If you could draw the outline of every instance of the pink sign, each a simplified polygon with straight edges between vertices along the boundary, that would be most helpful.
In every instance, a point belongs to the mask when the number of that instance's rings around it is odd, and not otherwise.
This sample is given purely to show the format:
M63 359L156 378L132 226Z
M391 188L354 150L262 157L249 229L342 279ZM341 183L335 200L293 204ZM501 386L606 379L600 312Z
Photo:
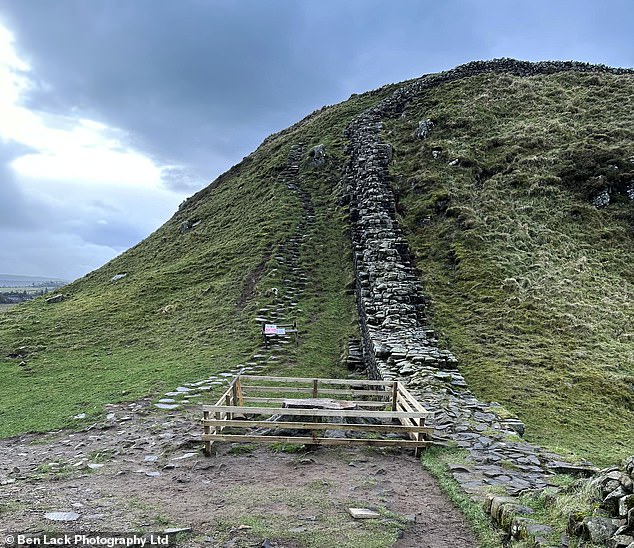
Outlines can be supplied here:
M265 324L264 329L264 334L267 335L276 335L278 330L276 325L272 324Z

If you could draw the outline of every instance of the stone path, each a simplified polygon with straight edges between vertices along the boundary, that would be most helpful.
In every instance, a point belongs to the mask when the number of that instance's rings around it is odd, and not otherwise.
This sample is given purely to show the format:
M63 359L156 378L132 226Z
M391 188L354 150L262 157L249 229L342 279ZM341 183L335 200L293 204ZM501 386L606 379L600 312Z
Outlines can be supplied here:
M305 149L303 143L292 145L289 154L287 164L278 177L277 183L294 192L299 198L301 205L301 217L288 241L279 245L273 257L284 274L283 284L272 297L270 304L258 310L258 316L254 319L260 323L285 324L293 322L299 299L306 286L308 279L301 262L303 249L314 230L315 222L315 211L310 194L299 186L299 177L300 163ZM272 340L268 348L260 351L243 364L239 364L229 370L207 378L185 383L168 392L154 405L158 408L168 410L176 410L186 405L203 403L201 399L212 390L226 385L237 375L241 373L254 374L279 361L280 356L292 350L292 335L279 335Z
M279 245L275 259L286 276L283 281L283 287L279 289L277 301L270 306L259 310L257 320L263 323L285 324L290 323L294 320L299 298L305 289L308 278L302 267L301 260L303 250L314 229L315 223L315 211L310 194L299 186L299 176L300 164L304 150L304 145L300 143L292 146L289 153L288 164L279 177L280 182L299 197L301 204L301 217L292 235L286 243ZM291 343L291 335L282 335L273 340L272 346L274 350Z

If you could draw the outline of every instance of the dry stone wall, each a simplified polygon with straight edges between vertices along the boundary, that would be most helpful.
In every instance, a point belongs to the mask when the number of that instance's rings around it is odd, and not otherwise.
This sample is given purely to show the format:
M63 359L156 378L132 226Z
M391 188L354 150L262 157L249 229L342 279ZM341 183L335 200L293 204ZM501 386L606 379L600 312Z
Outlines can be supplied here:
M598 496L598 504L605 515L581 516L571 516L568 526L569 532L596 543L609 541L614 548L634 548L634 456L632 456L620 467L612 467L601 471L592 481Z
M531 63L502 59L493 61L470 63L447 72L426 76L396 91L377 105L356 117L346 130L348 161L344 175L342 201L348 203L356 281L356 299L361 330L363 357L371 377L389 380L396 379L406 382L423 404L435 414L432 424L435 429L434 439L439 442L451 440L469 452L469 465L457 463L451 467L452 475L474 499L485 499L490 513L504 506L515 512L530 514L530 509L508 501L492 505L485 494L492 488L503 489L508 495L517 495L528 490L543 490L554 474L562 472L589 475L596 471L588 461L572 466L557 455L522 440L525 425L516 417L511 416L496 403L481 402L470 392L451 352L439 347L433 331L427 324L423 292L409 256L407 242L398 223L388 169L392 154L392 146L381 138L382 120L399 115L409 102L431 87L454 80L491 72L500 72L523 76L569 71L630 74L634 71L572 62Z
M420 370L420 366L430 366L440 369L453 369L456 361L449 351L438 349L432 329L425 325L424 300L417 277L412 268L408 253L408 246L396 219L395 200L389 181L388 166L392 156L392 146L381 139L382 119L399 115L406 105L426 90L447 82L488 73L506 73L518 76L533 76L568 71L619 74L634 74L634 70L575 62L543 62L535 63L506 59L498 59L490 61L475 61L445 72L425 76L397 90L390 96L357 117L346 130L348 141L347 152L350 157L344 177L345 188L344 199L350 203L350 216L356 277L356 293L361 326L364 336L364 350L372 375L389 379L399 375L411 375ZM461 375L444 373L437 377L458 388L466 387ZM423 137L431 131L432 124L423 120L424 132Z

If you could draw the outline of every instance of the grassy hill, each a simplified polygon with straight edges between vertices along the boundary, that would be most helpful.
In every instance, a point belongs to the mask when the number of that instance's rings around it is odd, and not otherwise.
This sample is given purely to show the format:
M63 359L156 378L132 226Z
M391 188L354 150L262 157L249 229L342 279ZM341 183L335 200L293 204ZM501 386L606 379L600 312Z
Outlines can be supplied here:
M634 182L634 120L632 115L634 84L632 76L564 73L530 78L488 74L437 87L390 124L386 132L396 151L392 167L403 223L407 227L425 288L434 306L434 323L461 362L469 385L482 397L501 402L528 422L530 439L545 445L586 455L601 463L633 453L634 396L633 281L634 240L632 236L634 206L627 190ZM411 139L418 120L430 118L436 124L426 141ZM592 201L606 188L612 197L608 206L598 208Z
M317 215L312 251L301 258L309 277L307 288L297 306L303 311L296 318L302 330L302 343L294 354L276 366L279 373L307 372L342 375L338 359L350 333L355 333L354 299L346 288L352 282L352 269L343 211L337 206L339 175L344 160L342 130L349 119L381 98L369 95L318 113L300 125L264 142L260 148L205 189L186 201L166 224L142 242L94 272L63 288L63 302L51 304L40 298L0 315L0 384L4 390L0 406L0 437L31 430L46 430L75 423L73 415L86 412L88 421L102 413L104 404L160 394L181 384L233 368L254 353L260 345L259 324L254 321L258 309L271 301L266 289L277 286L283 293L287 274L273 259L280 244L292 233L302 210L297 196L278 180L293 144L302 140L307 148L323 142L329 147L329 163L318 171L302 166L302 187L311 193ZM196 226L183 234L179 228L185 220ZM112 281L115 276L126 273L125 277Z
M606 463L634 452L631 425L634 421L634 351L632 294L634 245L629 184L634 185L634 82L631 75L565 73L528 77L489 73L438 85L407 105L403 115L384 120L384 138L395 146L392 171L399 212L433 309L433 323L449 349L457 355L470 386L479 397L501 402L527 422L527 439ZM299 347L274 367L278 373L343 374L338 359L348 337L356 332L353 298L348 290L353 279L345 210L339 205L346 141L342 132L353 117L398 89L395 84L319 111L266 141L251 155L185 203L167 223L147 239L98 270L64 288L65 301L50 305L40 298L0 316L0 437L69 425L75 413L88 412L89 419L103 412L103 404L158 394L179 384L231 368L258 350L257 310L270 301L266 289L283 286L287 273L273 260L279 247L293 231L302 212L298 197L280 181L292 144L325 145L327 165L314 169L305 153L299 175L302 187L311 194L316 210L315 231L301 261L309 277L297 320L304 331ZM433 120L432 134L422 141L414 136L420 119ZM195 226L183 234L179 227L186 221Z

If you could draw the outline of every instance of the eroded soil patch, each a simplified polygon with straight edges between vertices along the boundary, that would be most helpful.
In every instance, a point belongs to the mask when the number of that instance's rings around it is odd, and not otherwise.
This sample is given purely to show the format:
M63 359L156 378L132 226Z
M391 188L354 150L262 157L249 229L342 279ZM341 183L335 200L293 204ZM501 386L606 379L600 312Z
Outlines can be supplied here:
M296 547L449 547L464 548L477 545L467 523L410 453L367 449L321 448L314 452L285 453L268 447L220 445L215 457L205 458L194 440L198 434L194 411L167 414L152 409L150 400L127 406L111 406L106 420L80 432L63 431L43 436L27 435L0 441L0 532L160 531L173 526L191 528L192 533L179 541L184 546L233 547L261 546L267 537L273 546ZM351 505L377 509L383 517L373 520L353 520L346 511ZM74 512L80 516L73 522L59 522L45 519L46 512Z

